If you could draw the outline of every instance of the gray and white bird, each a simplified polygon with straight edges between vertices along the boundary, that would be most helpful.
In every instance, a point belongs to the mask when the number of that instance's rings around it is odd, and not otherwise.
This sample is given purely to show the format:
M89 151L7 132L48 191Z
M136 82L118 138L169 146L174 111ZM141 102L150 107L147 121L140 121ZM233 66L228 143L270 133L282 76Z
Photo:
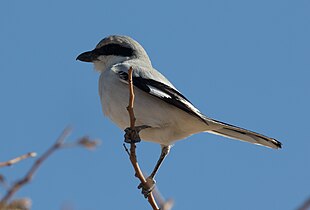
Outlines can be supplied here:
M134 111L136 118L136 126L148 126L148 128L141 130L140 135L143 140L158 143L162 146L162 151L159 159L153 171L148 179L153 181L156 173L163 160L169 152L171 145L180 140L197 133L203 132L207 132L222 136L272 148L281 148L281 143L275 139L267 136L216 120L209 118L201 113L191 102L174 87L172 83L153 67L149 57L144 49L138 42L127 36L112 35L101 40L93 50L80 54L76 60L93 63L96 70L100 73L99 86L99 93L104 114L108 117L122 129L129 127L129 118L127 110L129 94L128 85L128 71L131 66L133 70L133 81L135 94ZM144 189L149 192L152 189Z

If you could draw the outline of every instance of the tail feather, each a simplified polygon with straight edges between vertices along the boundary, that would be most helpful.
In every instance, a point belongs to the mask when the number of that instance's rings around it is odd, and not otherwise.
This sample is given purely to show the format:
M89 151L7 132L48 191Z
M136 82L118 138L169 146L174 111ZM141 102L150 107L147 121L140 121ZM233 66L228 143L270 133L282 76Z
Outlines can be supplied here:
M226 137L243 141L259 145L262 145L271 148L279 149L282 145L281 142L280 142L273 138L268 137L258 133L251 131L235 126L229 124L214 120L208 119L208 122L212 121L212 124L215 124L214 129L212 130L207 131L207 132Z

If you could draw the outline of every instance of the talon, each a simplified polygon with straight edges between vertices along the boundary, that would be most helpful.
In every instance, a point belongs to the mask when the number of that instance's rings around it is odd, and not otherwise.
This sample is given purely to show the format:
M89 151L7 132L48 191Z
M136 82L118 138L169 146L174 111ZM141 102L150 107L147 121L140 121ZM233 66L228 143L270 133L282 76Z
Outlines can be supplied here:
M151 127L150 126L144 125L140 126L138 126L133 129L132 129L129 127L124 130L125 132L124 138L125 138L124 142L127 143L137 143L141 141L141 139L139 135L139 132L144 129L147 128Z
M143 194L146 199L148 196L152 191L155 187L156 182L153 178L149 177L147 178L145 183L141 183L138 185L138 189L142 189L141 193Z
M139 130L138 132L136 128L134 129L132 129L128 127L129 128L127 128L123 131L125 131L124 139L125 138L124 142L127 143L137 143L141 141L139 134Z

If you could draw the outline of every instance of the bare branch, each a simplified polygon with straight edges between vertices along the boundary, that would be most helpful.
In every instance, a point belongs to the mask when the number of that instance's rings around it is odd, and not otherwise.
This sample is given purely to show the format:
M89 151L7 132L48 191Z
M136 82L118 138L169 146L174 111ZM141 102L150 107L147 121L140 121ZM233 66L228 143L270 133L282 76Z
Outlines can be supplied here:
M128 71L128 75L129 91L130 95L129 96L129 105L127 108L129 114L130 120L130 127L133 131L135 128L135 123L136 119L134 113L133 106L134 108L134 96L135 98L134 91L132 77L133 70L131 66ZM126 152L129 154L129 157L135 171L135 176L139 179L141 183L146 184L146 180L141 170L137 161L136 152L136 147L135 143L132 142L130 145L130 153L129 153L127 148L125 147ZM152 191L148 196L148 201L154 210L159 210L158 206L155 200Z
M85 136L81 138L77 141L77 144L82 146L86 148L87 149L92 150L96 148L101 142L98 140L91 140L89 137Z
M81 146L87 149L92 150L94 149L101 144L101 141L99 140L92 140L87 136L85 136L81 138L74 142L72 142L66 143L62 145L62 148L70 148L74 147Z
M8 202L19 189L31 181L35 173L45 160L52 154L57 150L61 148L64 144L65 139L67 138L71 131L71 129L67 128L62 133L58 139L56 140L55 144L50 147L42 156L38 158L30 169L23 178L16 182L7 192L0 202L0 209L1 209L6 206Z
M299 210L310 210L310 198L306 200L300 208L297 209Z
M153 192L155 199L159 205L160 206L160 210L171 210L174 204L174 201L171 199L165 200L161 194L160 193L157 187L155 187L153 191Z
M129 104L127 108L129 114L130 120L130 128L133 129L135 128L135 123L136 119L134 113L133 106L134 108L134 100L135 96L134 91L132 78L133 70L131 66L128 71L128 75L129 91L130 95L129 96Z
M129 157L130 159L130 153L127 147L126 148L126 144L124 142L123 146L125 150Z
M34 175L45 160L50 156L56 151L60 149L75 146L82 146L88 148L93 148L98 145L98 141L93 141L88 138L89 137L84 137L77 141L73 143L69 143L65 144L65 141L71 132L71 129L67 128L61 133L61 134L56 141L46 152L42 154L42 156L37 159L29 170L23 178L19 180L13 185L9 188L7 192L0 202L0 210L7 206L9 200L13 197L16 192L31 181ZM14 158L14 161L16 162Z
M22 160L32 157L36 157L37 154L34 152L30 152L26 154L25 154L10 160L5 162L0 162L0 167L10 166L16 163L17 163Z
M1 184L3 188L8 189L8 185L4 176L5 175L0 174L0 186Z
M3 209L0 210L30 210L32 202L31 201L29 198L23 198L19 199L16 199L12 201Z

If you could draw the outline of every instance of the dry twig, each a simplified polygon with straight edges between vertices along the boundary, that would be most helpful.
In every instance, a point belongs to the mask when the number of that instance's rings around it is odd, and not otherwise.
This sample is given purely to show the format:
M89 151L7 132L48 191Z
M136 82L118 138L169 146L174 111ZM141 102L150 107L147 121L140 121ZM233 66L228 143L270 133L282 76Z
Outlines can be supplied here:
M134 100L135 96L134 92L132 76L133 74L133 70L131 66L128 71L128 75L129 91L129 104L127 108L129 114L130 120L130 128L133 129L135 128L135 123L136 119L134 113L133 106L134 108Z
M306 200L300 208L297 209L299 210L309 210L310 208L310 198Z
M70 129L65 129L58 139L57 139L56 143L45 152L41 157L37 159L26 175L20 180L15 183L7 192L0 202L0 209L8 203L8 202L18 190L26 184L30 182L33 177L35 173L45 160L54 152L62 146L66 138L69 134L70 133Z
M10 202L5 208L1 209L2 210L30 210L31 206L31 204L32 204L30 199L28 198L19 198L21 199L16 199Z
M130 128L135 131L135 123L136 119L135 117L133 108L134 104L134 97L135 97L134 93L132 77L132 74L133 70L131 66L128 71L128 75L129 91L130 92L129 99L129 105L127 108L129 114L130 120ZM135 142L134 144L132 140L132 143L130 143L130 153L124 144L124 146L126 151L129 155L130 160L132 164L136 174L135 174L138 179L139 179L141 183L146 184L146 180L141 170L137 161L136 152L136 147ZM148 201L154 210L159 210L158 206L155 200L152 191L148 196Z
M67 128L62 132L62 133L58 139L56 141L46 152L42 154L42 156L38 158L23 178L19 180L13 185L10 187L5 195L0 201L0 210L5 209L6 209L12 204L8 204L9 201L18 190L31 181L34 175L45 160L56 151L59 149L64 148L75 146L82 146L86 148L92 148L98 145L98 141L93 141L86 137L84 137L77 141L73 143L69 143L65 144L65 139L67 138L71 131L71 129ZM21 156L12 160L9 164L12 164L17 162L25 158L25 157ZM33 155L31 153L27 155Z
M157 187L155 187L153 191L153 192L155 199L159 205L160 206L160 210L171 210L174 204L174 200L172 199L165 200L161 194L160 193Z
M32 157L36 157L36 153L34 152L30 152L26 154L25 154L10 160L5 162L0 162L0 167L10 166L22 160Z

